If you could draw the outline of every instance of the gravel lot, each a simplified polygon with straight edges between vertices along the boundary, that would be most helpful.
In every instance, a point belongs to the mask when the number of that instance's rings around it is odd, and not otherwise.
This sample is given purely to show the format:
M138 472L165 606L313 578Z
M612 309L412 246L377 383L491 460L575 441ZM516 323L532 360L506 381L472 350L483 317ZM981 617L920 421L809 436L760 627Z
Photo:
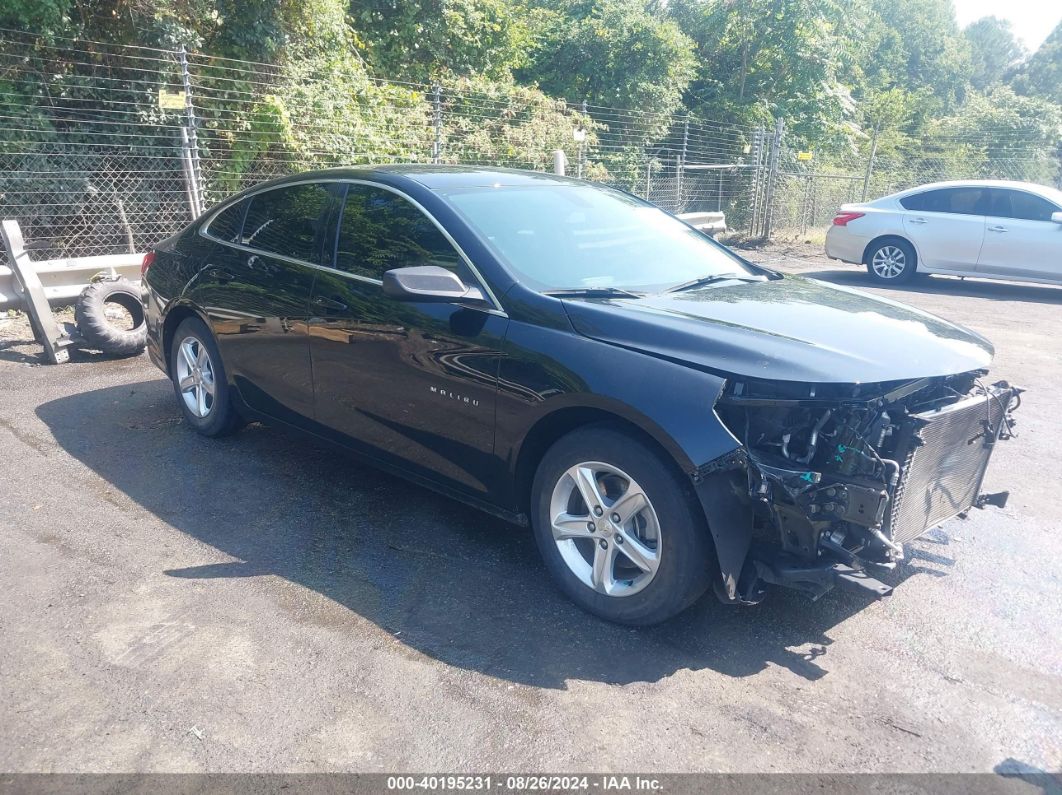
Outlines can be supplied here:
M22 321L0 322L0 673L0 771L597 771L1059 771L1062 767L1062 611L1060 513L1056 500L1062 408L1062 290L933 278L901 291L875 290L969 325L997 343L995 375L1028 387L1016 441L1000 445L985 487L1013 492L1007 509L976 511L913 544L911 561L895 574L896 594L881 603L836 590L816 603L779 591L755 609L727 608L709 597L666 626L635 631L602 623L573 607L548 583L529 534L272 428L255 426L226 441L203 440L182 425L170 386L145 358L115 362L84 354L60 368L45 366ZM863 272L799 247L750 252L771 265L869 289Z

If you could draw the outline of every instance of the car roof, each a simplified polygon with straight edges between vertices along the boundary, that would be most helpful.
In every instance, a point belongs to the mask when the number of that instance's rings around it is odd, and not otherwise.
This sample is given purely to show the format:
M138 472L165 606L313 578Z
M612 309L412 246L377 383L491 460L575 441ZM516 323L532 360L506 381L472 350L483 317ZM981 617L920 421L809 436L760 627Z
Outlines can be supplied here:
M944 181L926 184L900 191L883 198L897 198L934 189L972 187L984 187L1021 190L1041 196L1055 203L1062 203L1062 191L1036 183L1006 180L996 180L981 179L977 180L960 180Z
M549 173L518 169L460 165L414 164L339 167L295 174L275 180L272 184L282 184L287 181L302 181L315 178L342 179L376 179L391 183L399 183L406 180L418 183L432 191L445 191L456 188L476 187L522 186L546 183L558 185L572 185L587 184L582 181Z

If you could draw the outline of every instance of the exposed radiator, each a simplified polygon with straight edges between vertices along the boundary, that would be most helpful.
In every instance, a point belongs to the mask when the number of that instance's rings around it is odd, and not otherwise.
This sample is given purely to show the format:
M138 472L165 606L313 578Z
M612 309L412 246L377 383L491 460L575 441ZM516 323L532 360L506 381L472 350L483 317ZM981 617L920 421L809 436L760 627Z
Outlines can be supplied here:
M883 529L895 542L904 543L971 507L978 496L991 453L1002 428L1006 411L1015 394L1010 387L991 387L988 394L970 396L941 409L914 415L910 433L900 444L901 466L900 479L887 513Z

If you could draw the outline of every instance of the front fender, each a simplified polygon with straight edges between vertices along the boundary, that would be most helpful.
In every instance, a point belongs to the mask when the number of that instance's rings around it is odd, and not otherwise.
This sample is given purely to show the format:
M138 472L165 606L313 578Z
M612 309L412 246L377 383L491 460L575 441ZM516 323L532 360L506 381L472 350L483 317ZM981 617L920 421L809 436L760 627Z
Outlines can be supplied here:
M634 423L664 447L684 472L695 478L700 468L741 446L712 409L726 382L722 377L564 331L512 321L509 328L499 368L498 428L495 452L504 460L515 461L527 433L543 418L559 410L577 407L599 409Z
M521 449L538 423L560 411L582 408L603 411L634 424L658 442L690 479L715 542L722 592L733 600L752 537L752 512L744 498L747 491L743 447L712 410L726 383L723 377L575 334L565 329L511 321L499 365L496 455L509 464L512 483L517 483Z

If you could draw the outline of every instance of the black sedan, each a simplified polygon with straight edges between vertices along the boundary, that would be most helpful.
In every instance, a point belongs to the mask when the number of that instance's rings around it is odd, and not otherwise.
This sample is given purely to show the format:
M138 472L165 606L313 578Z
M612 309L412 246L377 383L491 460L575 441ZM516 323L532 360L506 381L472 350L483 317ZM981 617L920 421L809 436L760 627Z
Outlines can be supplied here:
M290 425L364 456L369 462L532 529L549 571L572 600L599 616L635 625L663 621L691 604L710 587L726 603L755 603L773 583L820 595L838 583L877 596L890 592L873 574L896 565L907 542L935 525L998 496L979 493L993 445L1008 436L1020 389L984 381L993 351L986 339L943 320L889 301L758 267L652 205L617 190L539 173L456 167L400 166L307 173L255 186L216 207L145 257L144 291L151 358L171 379L187 423L206 436L226 435L250 419Z

